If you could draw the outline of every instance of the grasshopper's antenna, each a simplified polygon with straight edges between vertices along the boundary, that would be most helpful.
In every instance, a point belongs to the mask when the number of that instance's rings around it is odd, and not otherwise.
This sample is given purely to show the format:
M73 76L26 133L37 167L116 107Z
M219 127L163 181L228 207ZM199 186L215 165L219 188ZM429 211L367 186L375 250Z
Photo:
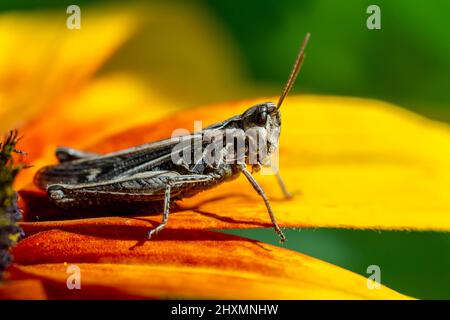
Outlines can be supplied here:
M292 70L287 82L281 95L277 104L277 110L279 110L286 96L287 96L293 85L301 68L305 55L304 51L308 42L310 37L310 33L307 33L302 43L300 50L298 54Z

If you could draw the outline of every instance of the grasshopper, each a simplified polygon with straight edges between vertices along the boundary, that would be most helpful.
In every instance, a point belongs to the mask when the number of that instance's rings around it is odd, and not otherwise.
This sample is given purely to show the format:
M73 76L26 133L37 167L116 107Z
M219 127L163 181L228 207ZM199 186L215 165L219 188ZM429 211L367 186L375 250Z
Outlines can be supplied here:
M281 124L280 107L291 89L300 70L305 56L304 51L310 36L308 32L302 43L290 75L277 104L268 102L252 106L243 113L221 122L212 125L198 132L176 138L162 140L103 155L81 151L65 147L57 147L56 154L59 164L44 167L38 171L34 178L35 185L46 191L48 198L59 207L68 208L103 206L119 209L124 208L161 208L163 212L161 223L147 233L149 239L163 229L168 221L171 204L180 199L191 196L238 177L242 172L264 202L273 226L283 243L286 239L276 220L274 212L264 191L246 167L251 166L252 172L270 164L270 156L277 149ZM181 140L190 142L182 145L181 151L192 147L191 141L213 131L222 130L245 130L251 128L264 129L268 138L264 143L268 150L264 156L256 158L256 162L250 163L251 156L248 144L241 145L239 149L244 155L237 161L235 156L232 161L220 161L214 165L205 162L204 153L192 163L181 159L173 160L180 150L175 150ZM210 142L215 145L217 154L229 154L230 149L237 149L235 145L221 142ZM277 170L276 178L286 198L290 197L281 177ZM209 146L206 142L201 141L200 147Z

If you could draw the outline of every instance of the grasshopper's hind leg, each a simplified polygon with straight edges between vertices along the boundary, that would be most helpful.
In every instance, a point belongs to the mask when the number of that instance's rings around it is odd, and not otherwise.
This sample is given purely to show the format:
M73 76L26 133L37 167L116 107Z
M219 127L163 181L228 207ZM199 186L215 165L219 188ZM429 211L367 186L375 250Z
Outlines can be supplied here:
M164 200L164 208L162 222L155 228L149 231L148 235L148 239L151 239L151 237L161 231L166 225L168 221L170 210L171 185L169 184L166 185Z
M110 180L84 184L52 184L47 187L47 193L52 202L63 208L68 208L104 206L108 207L113 206L115 210L120 210L121 206L129 207L135 203L141 210L144 203L160 203L164 198L164 208L162 222L148 233L149 238L164 229L168 221L171 199L175 199L179 197L180 189L180 185L185 188L187 184L199 184L203 185L211 182L215 178L210 175L181 175L177 172L169 171L149 171Z

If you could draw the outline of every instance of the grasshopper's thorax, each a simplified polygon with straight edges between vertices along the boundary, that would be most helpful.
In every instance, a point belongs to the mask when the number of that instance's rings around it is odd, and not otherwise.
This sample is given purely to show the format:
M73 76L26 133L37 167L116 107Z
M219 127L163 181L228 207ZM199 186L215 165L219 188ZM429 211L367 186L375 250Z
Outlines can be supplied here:
M250 147L246 152L246 163L255 166L261 165L265 166L270 165L271 156L278 146L281 124L281 120L280 113L275 104L271 102L268 102L259 104L252 107L245 111L241 116L242 123L244 131L248 133L254 130L259 130L258 144L259 151L255 162L254 150Z

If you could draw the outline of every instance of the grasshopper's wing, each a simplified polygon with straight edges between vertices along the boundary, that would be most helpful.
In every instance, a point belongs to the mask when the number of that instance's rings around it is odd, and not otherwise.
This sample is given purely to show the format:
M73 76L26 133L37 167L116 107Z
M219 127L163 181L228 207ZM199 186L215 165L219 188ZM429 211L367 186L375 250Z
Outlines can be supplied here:
M56 165L47 166L38 171L35 177L34 181L36 185L43 189L52 184L74 184L90 183L110 180L123 175L127 172L138 167L142 168L142 171L157 171L169 163L172 149L179 143L179 139L172 138L131 148L108 154L88 157L72 161L66 161Z
M83 159L100 156L100 154L96 153L88 152L67 147L61 147L63 146L56 148L55 155L60 163L70 161L78 160Z
M74 184L99 182L106 181L119 177L129 176L140 172L166 170L186 169L186 173L194 173L189 167L184 164L176 163L172 162L172 154L175 147L183 143L182 149L190 148L193 153L194 151L191 144L186 145L186 141L192 141L196 139L202 139L201 133L192 133L194 134L177 137L174 137L104 155L92 155L80 157L76 160L70 161L64 161L56 165L47 166L38 171L34 180L35 184L42 189L46 189L48 185L61 183L66 184ZM239 116L212 125L206 129L223 129L235 121L238 122ZM203 139L201 145L205 145ZM178 148L176 152L181 152Z

